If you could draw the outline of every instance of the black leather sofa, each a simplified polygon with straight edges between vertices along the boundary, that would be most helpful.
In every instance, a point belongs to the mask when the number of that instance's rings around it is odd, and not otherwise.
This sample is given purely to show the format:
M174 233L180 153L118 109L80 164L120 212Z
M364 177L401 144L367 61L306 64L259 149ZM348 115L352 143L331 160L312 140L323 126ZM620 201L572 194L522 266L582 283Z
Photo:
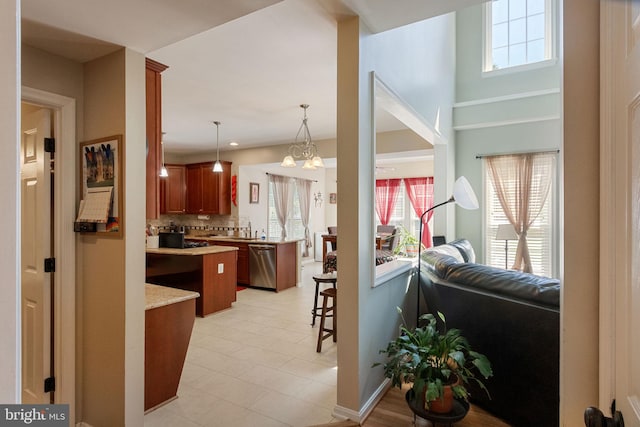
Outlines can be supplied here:
M459 240L424 251L421 255L420 287L427 311L434 314L439 311L445 315L447 328L459 328L475 350L486 355L492 363L494 376L484 382L491 395L491 400L478 386L470 385L471 401L514 426L554 427L559 425L559 316L560 284L558 280L515 271L501 269L475 263L475 254L468 240Z

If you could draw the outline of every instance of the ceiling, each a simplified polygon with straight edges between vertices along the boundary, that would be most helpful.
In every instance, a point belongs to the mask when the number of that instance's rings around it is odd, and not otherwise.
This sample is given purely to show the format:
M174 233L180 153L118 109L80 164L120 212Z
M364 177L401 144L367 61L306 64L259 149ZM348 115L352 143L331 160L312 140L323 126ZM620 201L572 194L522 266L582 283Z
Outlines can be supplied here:
M22 0L22 35L24 43L80 62L91 60L126 46L168 66L162 75L164 144L167 152L181 153L208 152L215 150L216 134L214 120L220 121L220 150L231 149L228 144L234 140L243 148L292 142L299 127L304 113L299 104L308 103L308 125L313 140L335 138L337 20L346 15L358 14L374 32L383 31L473 4L482 0L450 0L445 2L432 0L190 0L112 0L108 2L96 0L67 0L63 3L46 0ZM381 110L377 125L379 130L396 130L405 126Z

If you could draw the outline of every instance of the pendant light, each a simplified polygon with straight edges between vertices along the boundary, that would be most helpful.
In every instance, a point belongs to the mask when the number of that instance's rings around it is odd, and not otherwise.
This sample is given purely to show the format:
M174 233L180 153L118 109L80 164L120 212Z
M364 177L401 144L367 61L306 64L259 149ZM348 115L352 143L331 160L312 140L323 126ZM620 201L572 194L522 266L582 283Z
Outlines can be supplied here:
M317 148L311 138L307 123L307 110L310 106L307 104L301 104L300 106L304 111L303 121L299 129L294 142L289 147L288 154L283 160L281 164L282 167L296 167L295 158L304 159L303 169L309 169L313 170L319 167L324 167L323 160L317 154Z
M160 177L165 178L169 176L167 170L165 166L164 153L164 141L163 143L165 132L162 132L161 145L162 165L159 175Z
M219 159L219 126L222 122L216 121L212 122L216 125L217 143L217 159L213 167L213 172L218 173L224 172L223 171L222 165Z

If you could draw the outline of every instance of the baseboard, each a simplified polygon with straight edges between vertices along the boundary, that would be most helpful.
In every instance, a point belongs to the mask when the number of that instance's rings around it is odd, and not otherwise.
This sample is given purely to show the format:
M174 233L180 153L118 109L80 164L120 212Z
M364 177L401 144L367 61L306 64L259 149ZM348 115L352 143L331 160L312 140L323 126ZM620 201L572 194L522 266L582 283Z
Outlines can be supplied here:
M337 405L334 407L332 415L336 418L341 419L347 419L358 422L362 424L380 401L391 386L391 380L388 378L385 379L362 407L359 412Z

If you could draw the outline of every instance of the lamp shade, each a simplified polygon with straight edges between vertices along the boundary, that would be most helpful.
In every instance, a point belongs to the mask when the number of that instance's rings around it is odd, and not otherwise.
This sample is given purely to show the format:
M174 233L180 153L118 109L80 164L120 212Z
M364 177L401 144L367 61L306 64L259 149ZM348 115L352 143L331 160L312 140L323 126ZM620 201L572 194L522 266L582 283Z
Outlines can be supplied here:
M296 167L296 163L292 156L291 155L287 155L283 160L283 161L281 164L282 167Z
M512 224L500 224L498 227L495 238L495 240L518 240L518 236Z
M472 210L478 209L479 205L477 198L471 186L468 181L464 176L460 176L455 182L453 187L453 191L452 198L454 199L455 203L465 209Z

